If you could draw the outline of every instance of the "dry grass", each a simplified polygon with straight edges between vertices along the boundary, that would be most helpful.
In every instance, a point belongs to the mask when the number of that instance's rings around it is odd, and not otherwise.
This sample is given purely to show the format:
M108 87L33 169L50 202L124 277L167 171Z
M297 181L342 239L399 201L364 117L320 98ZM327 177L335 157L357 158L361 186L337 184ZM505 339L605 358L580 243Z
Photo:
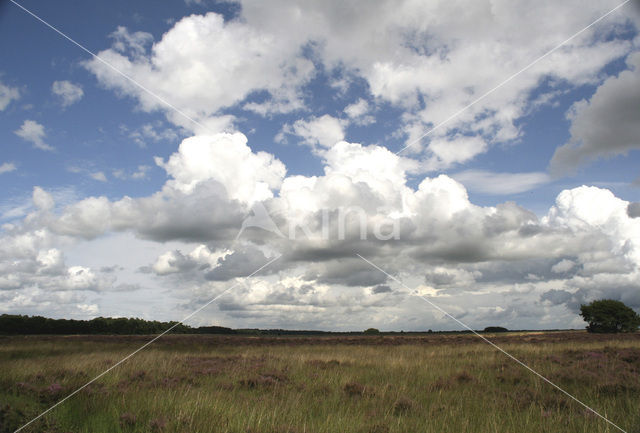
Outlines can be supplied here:
M210 337L172 336L153 345L56 408L25 431L58 433L69 432L215 432L261 433L278 432L326 432L381 433L404 432L568 432L613 431L606 423L489 346L468 335L439 336L411 337L371 337L271 338ZM586 333L539 333L497 337L507 350L630 432L640 432L640 339L638 335L590 339ZM146 340L138 337L18 337L0 339L0 433L12 431L114 363Z

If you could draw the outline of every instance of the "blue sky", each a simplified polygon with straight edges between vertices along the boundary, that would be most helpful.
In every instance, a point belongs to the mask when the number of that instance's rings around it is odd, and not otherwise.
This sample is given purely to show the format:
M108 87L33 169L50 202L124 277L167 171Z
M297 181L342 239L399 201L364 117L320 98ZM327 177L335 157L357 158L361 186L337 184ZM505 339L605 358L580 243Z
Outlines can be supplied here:
M454 325L418 308L403 294L382 276L373 277L355 254L366 255L477 325L505 324L511 327L580 327L575 305L595 297L612 296L640 308L637 256L640 246L638 221L628 204L639 201L640 113L638 10L629 2L481 100L476 99L620 4L612 1L540 5L440 2L361 5L333 3L176 1L172 2L51 2L23 0L18 3L101 58L97 60L10 1L0 4L0 139L4 145L0 165L0 218L6 251L1 252L0 312L61 316L118 315L173 319L254 271L275 254L283 254L282 263L264 276L247 279L242 289L198 320L235 326L355 329L372 323L387 329L449 329ZM403 229L398 239L388 244L340 239L270 239L256 229L240 241L235 237L243 220L256 214L256 205L263 206L282 229L303 222L316 231L323 213L361 207L369 224L390 217ZM473 106L421 139L416 139L471 102Z

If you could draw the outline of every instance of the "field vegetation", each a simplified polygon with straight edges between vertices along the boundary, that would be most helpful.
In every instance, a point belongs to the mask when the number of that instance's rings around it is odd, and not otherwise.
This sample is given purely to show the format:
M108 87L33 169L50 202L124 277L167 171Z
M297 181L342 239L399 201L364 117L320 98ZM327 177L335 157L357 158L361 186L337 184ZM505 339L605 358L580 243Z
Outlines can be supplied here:
M258 337L238 336L167 335L22 430L30 432L85 432L89 433L142 432L334 433L441 432L612 432L617 430L473 335L429 335L409 336ZM517 357L629 432L640 433L640 334L596 335L583 332L557 332L553 333L502 333L488 336ZM139 347L149 337L137 336L0 336L0 432L11 432Z

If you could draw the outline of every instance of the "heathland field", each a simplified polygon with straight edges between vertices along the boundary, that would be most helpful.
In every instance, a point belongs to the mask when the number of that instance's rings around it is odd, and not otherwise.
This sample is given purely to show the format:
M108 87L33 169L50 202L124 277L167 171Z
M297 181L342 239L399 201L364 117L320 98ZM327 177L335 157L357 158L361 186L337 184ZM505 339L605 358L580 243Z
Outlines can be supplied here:
M239 432L245 433L326 432L384 433L389 432L611 432L620 431L473 335L427 335L401 336L279 337L169 335L160 339L20 431L28 432ZM487 337L629 433L640 432L640 334L608 336L575 332L491 334ZM35 337L4 337L0 339L0 432L12 432L140 346L152 337L95 336Z

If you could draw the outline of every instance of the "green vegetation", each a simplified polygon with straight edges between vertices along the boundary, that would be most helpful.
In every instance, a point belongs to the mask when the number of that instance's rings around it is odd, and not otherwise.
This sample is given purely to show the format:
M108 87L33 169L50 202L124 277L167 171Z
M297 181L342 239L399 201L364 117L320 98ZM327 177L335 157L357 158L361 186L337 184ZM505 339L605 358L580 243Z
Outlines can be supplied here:
M157 334L167 329L175 323L152 321L134 318L108 318L100 317L90 320L54 319L37 316L15 315L2 314L0 318L0 334L9 335L19 334L23 335L46 334L60 335L79 334L111 334L122 335L145 334ZM176 334L186 332L189 328L183 325L178 325L174 330Z
M502 332L508 332L508 329L503 327L497 326L490 326L485 328L484 328L483 332L493 333Z
M149 432L293 433L468 432L564 432L616 431L611 426L472 335L446 335L426 334L422 336L286 337L167 335L27 427L23 432L78 433ZM640 338L639 334L595 335L584 332L510 334L493 337L502 347L628 431L637 433L640 421L637 407L640 394ZM89 336L85 337L25 337L0 337L0 432L11 432L142 345L150 337Z
M178 322L171 322L149 321L137 318L110 318L100 317L89 320L55 319L38 316L17 315L1 314L0 319L0 335L156 335L164 332L176 324ZM378 335L418 335L422 332L382 332L375 328L370 328L362 332L355 331L341 332L310 330L259 329L250 328L244 329L235 329L219 326L208 326L192 327L187 325L179 324L171 330L171 334L229 334L263 336L314 336L359 335L363 334ZM466 331L439 331L438 334L465 334L470 332ZM433 333L430 329L427 333Z
M588 324L587 329L589 332L600 333L635 332L640 325L640 316L632 309L619 301L607 299L603 300L597 300L585 305L581 305L581 315Z

